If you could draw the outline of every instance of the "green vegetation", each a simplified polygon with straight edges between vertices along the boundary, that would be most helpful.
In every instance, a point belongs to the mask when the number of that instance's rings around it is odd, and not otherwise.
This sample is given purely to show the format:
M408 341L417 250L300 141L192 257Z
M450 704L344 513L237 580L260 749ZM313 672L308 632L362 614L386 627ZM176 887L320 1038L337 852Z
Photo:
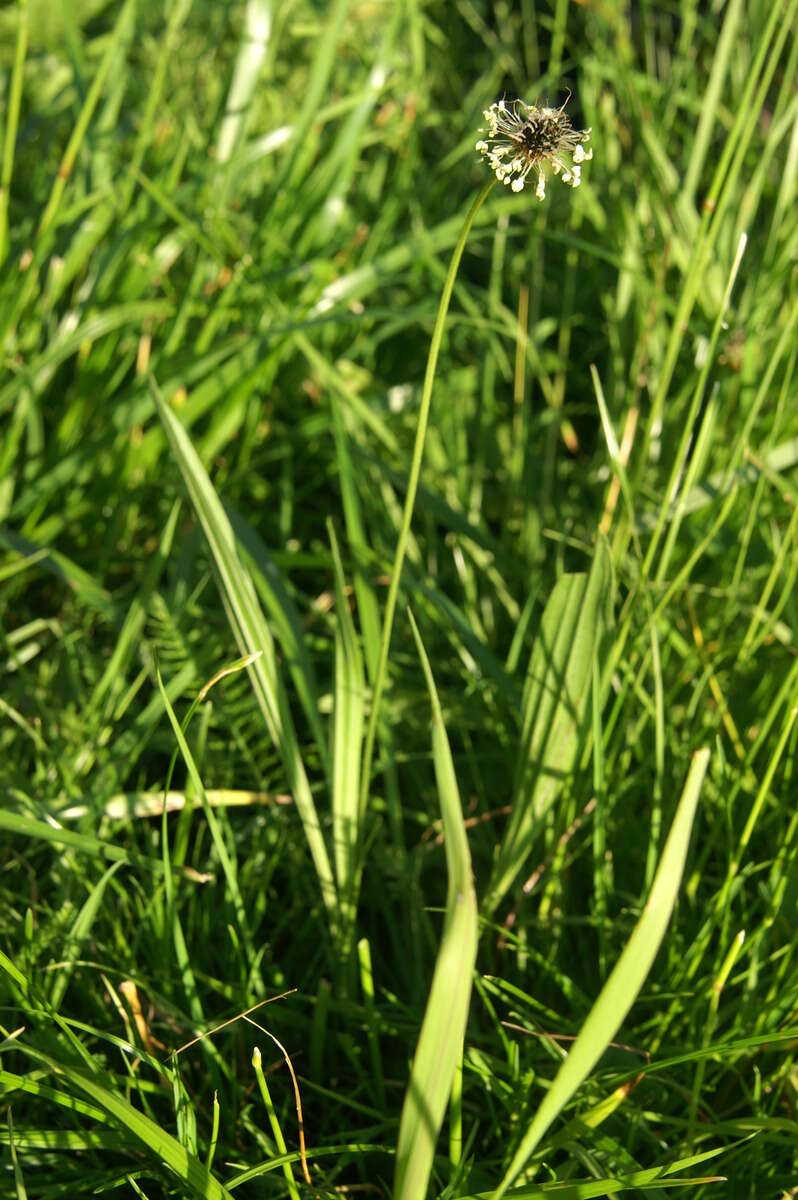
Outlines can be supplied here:
M0 1050L2 1197L203 1196L589 1197L687 1187L693 1196L793 1196L798 1174L798 721L798 301L797 296L798 0L487 4L481 0L212 5L208 0L19 0L0 13L0 339L0 624L4 670L0 706ZM485 108L501 96L560 106L570 89L569 118L592 134L579 188L503 189L475 150Z

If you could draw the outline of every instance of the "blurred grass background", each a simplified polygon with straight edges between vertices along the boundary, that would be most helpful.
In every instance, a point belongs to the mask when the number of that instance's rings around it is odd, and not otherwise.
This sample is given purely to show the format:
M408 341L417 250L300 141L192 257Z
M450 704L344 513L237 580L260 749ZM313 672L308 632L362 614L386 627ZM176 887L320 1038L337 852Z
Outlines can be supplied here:
M478 900L486 896L518 786L525 674L544 606L565 573L589 571L600 529L615 579L614 626L603 647L606 687L591 690L590 736L535 830L523 872L482 921L462 1070L462 1149L441 1137L429 1188L460 1197L494 1190L642 910L694 751L712 752L680 902L654 969L618 1038L534 1156L525 1191L571 1179L578 1194L715 1149L722 1185L694 1183L692 1195L789 1196L797 1178L796 707L798 701L796 303L798 119L796 0L719 2L371 3L28 2L0 11L3 162L0 198L0 612L4 665L0 712L4 953L2 1082L15 1156L0 1185L8 1196L219 1194L144 1128L132 1129L80 1088L78 1062L205 1162L218 1094L214 1173L251 1195L296 1193L285 1174L250 1063L255 1030L240 1022L181 1056L174 1076L154 1060L271 993L298 989L259 1015L289 1051L299 1079L314 1186L390 1192L399 1118L439 941L447 875L430 747L430 694L404 609L410 602L434 676L464 812ZM360 958L338 953L281 752L245 671L217 683L185 734L205 798L178 759L167 852L157 811L177 742L157 673L179 721L205 682L240 655L206 541L151 394L152 377L222 499L275 640L299 757L328 841L330 773L360 717L340 725L342 670L368 706L431 332L450 254L486 170L473 150L485 107L500 95L560 104L571 90L570 118L594 134L578 192L551 183L544 203L494 187L471 231L446 325L363 826L357 836L357 918ZM267 1085L296 1165L294 1094L283 1066Z

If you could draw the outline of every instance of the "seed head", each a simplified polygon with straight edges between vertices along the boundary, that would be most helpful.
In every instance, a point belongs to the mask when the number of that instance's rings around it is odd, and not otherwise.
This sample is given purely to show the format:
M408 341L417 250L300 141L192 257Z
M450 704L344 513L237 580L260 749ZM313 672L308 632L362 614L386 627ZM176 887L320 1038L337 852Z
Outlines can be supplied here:
M560 108L530 106L519 99L508 103L503 100L494 103L482 113L487 123L486 137L477 141L475 148L486 158L497 179L519 192L523 189L526 178L534 168L537 172L536 198L543 200L545 193L545 175L542 164L549 162L553 173L560 176L563 182L575 188L581 183L581 163L592 159L592 149L585 149L592 130L576 131L564 111L565 104Z

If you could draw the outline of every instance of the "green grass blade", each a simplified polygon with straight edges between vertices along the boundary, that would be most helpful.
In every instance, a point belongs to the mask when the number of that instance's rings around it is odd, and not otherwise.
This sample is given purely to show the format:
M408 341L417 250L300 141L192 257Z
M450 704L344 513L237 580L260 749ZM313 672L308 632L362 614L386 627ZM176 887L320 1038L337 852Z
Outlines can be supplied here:
M174 503L162 532L158 546L153 554L139 589L131 604L119 634L117 642L103 674L94 689L90 706L98 711L104 709L105 718L109 717L113 705L123 689L127 668L135 656L146 620L148 604L158 582L171 550L182 502L178 500Z
M676 1178L671 1178L675 1172L685 1170L723 1154L727 1147L722 1147L691 1156L665 1166L636 1171L629 1175L610 1178L564 1182L559 1180L537 1186L525 1186L514 1189L510 1194L513 1200L546 1200L547 1196L557 1200L592 1200L629 1191L639 1192L642 1188L657 1189L695 1187L700 1185L725 1181L723 1176ZM479 1193L471 1196L464 1196L460 1200L489 1200L491 1193Z
M546 606L530 661L524 693L521 736L511 817L503 840L485 908L488 913L494 912L521 868L544 819L577 762L590 716L589 700L593 665L602 638L610 623L613 586L612 565L606 543L603 539L598 541L590 574L565 575L557 582Z
M298 698L314 735L325 773L329 774L328 747L319 712L319 692L313 663L303 631L301 619L295 603L270 553L255 529L242 515L225 505L245 565L251 573L253 582L278 641Z
M684 868L693 821L709 759L709 750L703 749L694 754L689 773L645 908L623 952L583 1025L574 1045L544 1098L492 1199L499 1200L519 1175L547 1130L590 1072L621 1025L646 979L666 930L677 896Z
M432 740L436 780L444 830L448 880L444 926L435 969L400 1120L394 1188L394 1200L423 1200L426 1193L437 1139L461 1056L470 1002L471 984L478 939L477 901L473 881L470 854L451 752L430 664L411 613L412 627L428 686L433 713Z
M123 864L119 861L110 866L92 889L73 924L61 954L64 964L55 979L50 998L53 1009L59 1009L64 997L80 947L89 935L103 900L108 883Z
M42 567L55 577L69 585L87 606L105 619L111 621L116 615L114 603L110 595L93 577L70 558L53 548L39 546L33 541L4 527L0 527L0 546L26 557L37 556Z
M296 186L302 174L303 156L306 152L308 135L314 122L318 117L318 112L336 61L336 46L352 0L335 0L327 9L327 20L323 33L319 38L316 51L305 88L304 100L294 126L291 151L284 163L275 187L275 194L279 197L288 195L291 188Z
M19 121L23 83L23 78L28 36L28 7L27 0L20 0L17 6L17 36L13 69L9 86L9 94L6 110L3 143L2 173L0 177L0 266L4 262L7 254L9 192L13 173L14 151Z
M90 835L63 829L51 824L33 819L22 814L0 810L0 830L34 841L38 840L72 848L89 857L97 857L139 866L158 873L162 870L162 864L159 859L148 857Z
M272 24L272 0L248 0L241 44L235 65L217 141L216 157L219 164L226 164L239 147L245 133L252 99L267 52Z
M332 921L337 918L338 900L330 862L278 668L274 640L260 608L252 581L239 559L232 528L207 474L187 434L164 400L155 382L150 380L153 398L197 515L201 523L216 565L231 624L242 655L261 650L263 654L249 667L250 677L270 735L280 751L296 806L301 818L326 907Z
M120 1094L71 1066L56 1062L37 1051L35 1057L46 1063L59 1075L80 1091L85 1093L117 1123L137 1140L145 1145L154 1158L182 1181L192 1195L208 1200L231 1200L231 1194L207 1169L202 1162L189 1152L173 1137L152 1120L136 1109Z
M403 565L408 545L416 496L419 483L437 364L451 297L460 262L472 223L496 181L491 179L476 196L467 214L451 258L440 300L428 356L414 442L413 452L400 530L396 547L384 617L379 658L374 682L372 705L365 738L361 783L364 804L370 782L371 764L381 701L386 679L393 625Z
M353 928L357 898L358 862L364 813L360 806L360 765L365 719L363 656L349 609L340 554L332 522L328 522L335 576L336 616L332 767L332 791L334 858L341 908L342 925L348 934Z

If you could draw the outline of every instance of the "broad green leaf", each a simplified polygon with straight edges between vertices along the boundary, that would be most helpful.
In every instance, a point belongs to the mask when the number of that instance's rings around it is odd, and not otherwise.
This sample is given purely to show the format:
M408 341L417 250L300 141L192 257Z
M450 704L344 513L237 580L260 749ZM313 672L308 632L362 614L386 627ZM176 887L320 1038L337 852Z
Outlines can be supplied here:
M530 660L522 705L522 727L511 814L494 872L493 883L485 905L487 913L493 912L512 884L525 861L543 821L576 766L590 716L589 700L594 659L598 656L602 637L610 624L613 583L610 556L605 540L599 540L590 574L564 575L557 583L546 606Z

